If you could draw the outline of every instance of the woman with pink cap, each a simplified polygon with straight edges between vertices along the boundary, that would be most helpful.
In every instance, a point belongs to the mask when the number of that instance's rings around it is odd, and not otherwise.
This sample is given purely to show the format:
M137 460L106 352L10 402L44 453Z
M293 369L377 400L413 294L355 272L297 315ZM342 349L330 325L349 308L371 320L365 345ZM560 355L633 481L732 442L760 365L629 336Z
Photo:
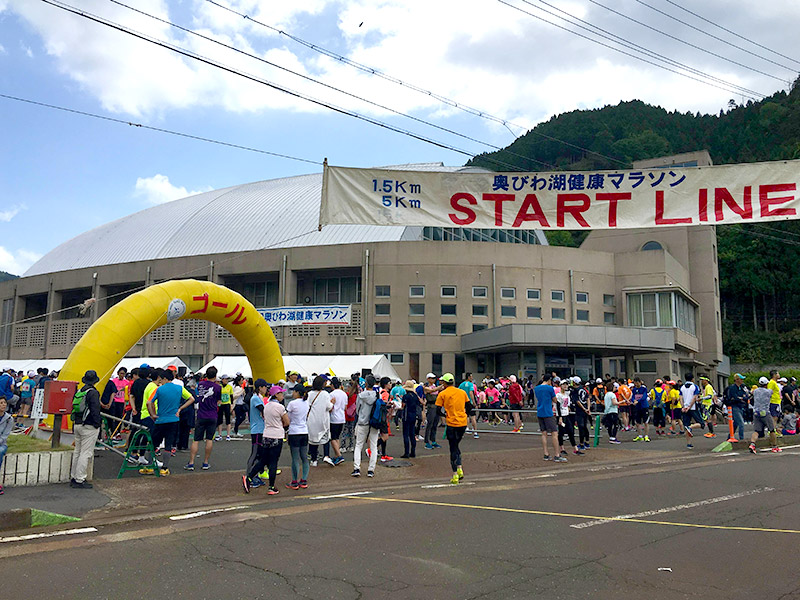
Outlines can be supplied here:
M251 405L250 421L251 425L251 436L253 440L253 452L248 463L248 472L242 479L245 492L249 493L250 489L265 485L258 475L267 467L269 479L268 495L275 495L279 493L275 485L278 461L281 454L284 434L284 428L289 426L289 418L282 402L284 391L282 387L275 385L270 388L267 397L267 382L260 378L254 382L255 392L250 399Z

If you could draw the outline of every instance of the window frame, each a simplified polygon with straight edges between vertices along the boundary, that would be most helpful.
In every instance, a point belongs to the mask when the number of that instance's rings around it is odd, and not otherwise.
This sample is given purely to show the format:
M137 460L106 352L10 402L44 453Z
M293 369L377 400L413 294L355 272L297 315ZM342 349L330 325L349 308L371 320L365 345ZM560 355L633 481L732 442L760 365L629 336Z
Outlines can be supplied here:
M424 317L426 312L426 307L425 303L409 303L409 317ZM412 306L418 307L422 307L422 313L412 313Z
M440 336L458 336L457 329L457 322L440 322ZM449 330L452 326L452 333L443 331L446 326Z
M559 290L551 289L551 301L554 302L558 302L562 303L565 302L565 290ZM556 298L555 296L557 293L561 295L560 299Z
M576 321L579 322L586 323L590 322L590 311L587 309L578 309L580 310L576 310ZM584 319L581 318L581 313L585 313L586 318Z
M551 307L551 320L564 321L566 320L566 310L565 308L555 307ZM561 311L564 315L560 317L555 316L555 311Z
M501 300L516 300L516 287L500 287L500 296ZM504 295L506 291L511 291L511 296Z
M575 296L576 296L575 300L576 304L588 304L589 302L589 293L587 292L576 292ZM581 300L580 297L582 294L585 298L585 300Z
M453 285L441 285L440 288L440 298L457 298L457 286ZM453 292L452 295L445 294L445 289L451 289L451 287Z
M472 317L488 317L489 315L488 308L488 304L472 304ZM482 313L476 313L475 310L476 308L480 308L484 309Z
M457 316L457 304L440 304L440 316L444 316L453 317ZM452 307L452 313L448 312L445 312L445 307L448 307L448 311Z
M517 318L517 309L516 305L501 305L501 318ZM509 310L513 311L513 315L504 314L504 310Z
M542 320L542 306L528 306L526 312L526 318L531 319L535 319ZM532 316L530 311L538 311L538 316Z
M375 309L374 316L391 316L391 303L378 303L374 305ZM385 307L387 312L379 312L379 307Z
M426 335L425 332L425 321L417 321L415 322L409 322L409 336L422 336ZM422 330L418 332L412 332L412 328L418 325Z
M541 301L541 288L527 288L526 291L526 297L527 301L534 302ZM531 298L531 292L536 292L536 298Z
M389 285L375 285L375 298L390 298L391 296L391 286ZM388 293L384 295L378 293L379 288L386 288L388 291Z
M423 285L409 285L409 298L425 298L426 294L426 287L423 283ZM421 288L422 290L422 294L420 295L413 294L412 290L415 288Z
M488 287L484 286L472 286L472 298L488 298ZM483 290L483 294L481 295L476 295L476 290Z
M391 335L390 326L390 321L375 321L374 324L374 335ZM386 332L378 331L378 326L383 326L386 325Z

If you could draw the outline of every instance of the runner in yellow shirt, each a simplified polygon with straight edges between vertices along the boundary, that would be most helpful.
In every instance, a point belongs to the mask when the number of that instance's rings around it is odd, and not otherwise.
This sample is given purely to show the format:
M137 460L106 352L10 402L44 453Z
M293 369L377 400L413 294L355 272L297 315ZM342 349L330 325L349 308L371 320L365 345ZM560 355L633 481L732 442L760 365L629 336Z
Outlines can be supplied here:
M669 389L668 394L670 409L670 428L669 435L683 435L683 425L681 415L681 395L679 390L681 383L681 381L676 382L672 380L668 382ZM678 427L678 432L675 431L676 423Z
M446 373L440 378L445 387L436 397L435 406L444 409L446 416L446 435L450 448L450 458L453 475L449 483L458 484L464 478L459 444L466 430L468 422L467 412L469 403L469 399L465 391L455 386L454 376L450 373Z
M770 415L772 416L775 423L780 423L781 405L781 385L778 381L780 374L777 370L770 370L770 379L766 388L772 392L769 408ZM778 437L783 437L780 432L780 428L777 428L776 433Z
M702 392L700 397L702 410L701 414L707 425L709 431L703 435L707 438L712 438L716 437L714 430L714 423L716 420L716 393L707 376L700 376L699 379Z
M214 441L221 441L222 424L224 419L227 428L226 441L231 441L231 414L233 394L233 386L228 375L221 376L221 400L218 408L217 435Z

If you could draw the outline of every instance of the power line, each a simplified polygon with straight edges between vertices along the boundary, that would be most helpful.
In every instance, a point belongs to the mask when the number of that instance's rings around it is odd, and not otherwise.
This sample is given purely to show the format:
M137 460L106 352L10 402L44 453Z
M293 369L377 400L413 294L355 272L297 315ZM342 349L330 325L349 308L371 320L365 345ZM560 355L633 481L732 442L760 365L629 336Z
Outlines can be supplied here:
M589 2L650 30L683 44L715 57L730 63L757 73L785 83L788 82L782 78L749 66L687 41L649 25L601 3L596 0L589 0ZM635 0L645 6L649 6L641 0Z
M65 11L87 19L169 50L186 57L260 84L272 89L334 111L429 144L467 156L471 158L474 154L465 150L411 131L389 124L345 108L320 100L251 74L245 73L201 55L144 34L98 16L55 0L41 0L45 3ZM487 159L498 164L508 167L511 171L519 170L515 166L496 159Z
M732 88L740 93L745 93L749 95L759 95L759 93L726 80L716 77L686 64L670 58L626 39L587 21L575 16L560 8L543 0L536 0L541 4L545 5L577 22L572 22L565 18L545 9L534 5L530 0L521 0L525 3L539 10L600 37L621 45L632 50L643 53L652 58L664 61L702 77L721 83Z
M795 69L779 63L741 47L731 42L718 37L700 28L696 27L662 11L643 2L640 3L674 20L706 35L740 50L771 63L794 72ZM684 11L696 17L701 20L765 50L794 62L800 64L800 61L784 55L763 45L734 32L670 0L664 0L679 9Z
M556 169L557 167L547 162L521 155L501 147L461 133L378 103L293 70L210 37L194 31L170 21L130 6L118 0L108 0L113 3L170 26L258 61L311 82L381 109L462 138L488 147L497 150L503 150L512 155Z
M378 69L360 63L349 58L251 17L245 13L239 12L214 0L205 0L209 3L233 14L288 38L301 45L313 51L333 59L370 75L378 77L395 84L430 97L453 108L496 123L500 124L510 130L509 125L526 131L527 127L493 115L487 112L456 101L437 93L387 74ZM530 134L600 157L612 162L628 166L627 162L538 131L531 129ZM511 131L515 138L520 137Z
M0 98L12 100L29 104L84 116L130 126L154 131L233 148L306 163L322 166L322 162L255 148L176 131L120 119L79 110L0 93Z
M496 0L502 4L562 30L607 48L645 63L689 79L726 91L734 93L740 93L728 87L724 87L682 72L661 64L631 53L588 36L548 20L540 16L530 12L505 0ZM757 93L754 95L764 98L766 94Z

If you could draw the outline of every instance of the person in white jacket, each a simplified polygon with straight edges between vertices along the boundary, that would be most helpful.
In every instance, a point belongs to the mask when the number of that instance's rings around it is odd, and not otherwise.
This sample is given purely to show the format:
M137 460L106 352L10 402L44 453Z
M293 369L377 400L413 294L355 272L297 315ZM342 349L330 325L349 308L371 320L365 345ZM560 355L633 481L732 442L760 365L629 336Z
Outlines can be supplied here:
M315 468L318 464L319 445L323 445L323 461L334 467L333 461L330 457L330 414L334 406L335 401L328 392L324 390L326 379L322 376L316 376L312 383L312 388L308 393L307 401L309 405L307 420L311 466Z

